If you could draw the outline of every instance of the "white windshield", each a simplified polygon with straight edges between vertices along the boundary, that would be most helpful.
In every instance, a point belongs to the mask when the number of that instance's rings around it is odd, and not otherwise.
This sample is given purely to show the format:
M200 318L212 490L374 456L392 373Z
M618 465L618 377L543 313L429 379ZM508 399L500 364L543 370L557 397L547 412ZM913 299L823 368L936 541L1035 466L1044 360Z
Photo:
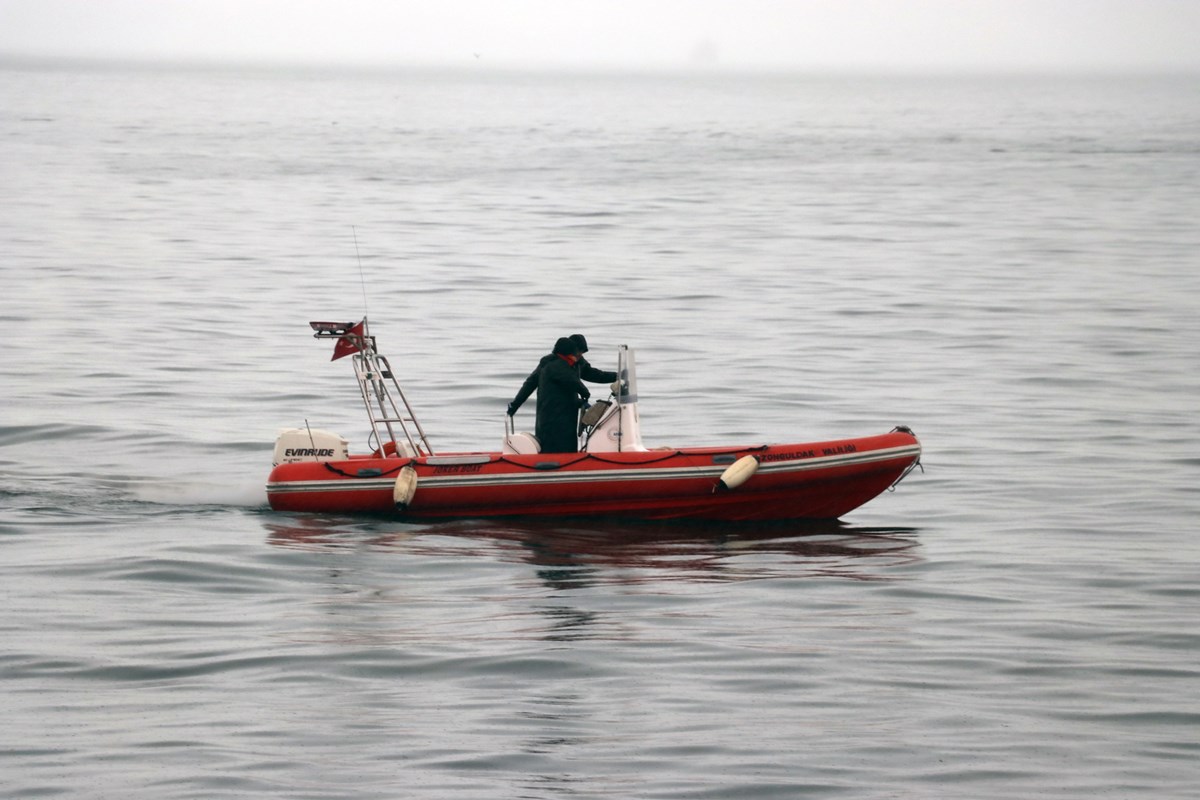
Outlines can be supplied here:
M638 403L636 372L634 351L626 345L621 345L618 350L618 379L621 385L617 401L622 404Z

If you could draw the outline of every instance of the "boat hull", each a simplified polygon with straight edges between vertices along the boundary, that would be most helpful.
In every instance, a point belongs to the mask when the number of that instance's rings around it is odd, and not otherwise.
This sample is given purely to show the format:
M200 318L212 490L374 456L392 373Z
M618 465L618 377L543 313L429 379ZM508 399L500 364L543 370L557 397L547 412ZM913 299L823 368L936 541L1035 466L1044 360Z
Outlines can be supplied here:
M267 493L271 507L278 511L387 514L413 520L458 518L575 516L742 521L838 518L888 489L920 460L921 443L907 430L899 429L883 435L812 443L711 448L687 448L636 452L515 455L496 453L463 453L416 458L355 456L342 460L278 464L268 478ZM721 480L727 470L745 456L754 456L759 466L737 488L726 489ZM406 466L416 473L416 489L399 509L394 492Z

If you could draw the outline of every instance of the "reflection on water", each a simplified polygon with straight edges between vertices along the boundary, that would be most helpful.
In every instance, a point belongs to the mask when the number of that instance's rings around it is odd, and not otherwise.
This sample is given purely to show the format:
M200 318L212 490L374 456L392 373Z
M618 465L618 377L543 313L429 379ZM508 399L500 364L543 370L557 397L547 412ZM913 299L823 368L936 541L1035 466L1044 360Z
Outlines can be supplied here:
M517 520L493 521L469 520L416 525L371 518L290 515L267 517L268 542L275 547L312 554L323 578L310 596L315 613L293 635L345 644L410 648L425 643L496 647L504 643L548 642L558 646L593 641L637 641L661 636L660 627L705 618L714 610L701 610L685 598L706 596L703 585L755 581L827 578L866 582L897 580L897 567L920 561L915 529L859 527L836 522L741 526L727 524Z
M741 525L726 523L508 520L502 521L465 520L419 525L338 517L291 517L288 524L268 521L269 543L280 547L325 550L372 548L426 556L468 556L531 564L539 580L548 588L566 590L604 583L637 583L679 580L723 582L771 578L834 577L868 581L888 579L887 568L918 561L916 528L856 526L836 521Z
M548 627L542 638L547 641L570 641L590 637L589 629L601 622L601 615L596 612L582 609L566 604L557 604L538 608L547 620Z

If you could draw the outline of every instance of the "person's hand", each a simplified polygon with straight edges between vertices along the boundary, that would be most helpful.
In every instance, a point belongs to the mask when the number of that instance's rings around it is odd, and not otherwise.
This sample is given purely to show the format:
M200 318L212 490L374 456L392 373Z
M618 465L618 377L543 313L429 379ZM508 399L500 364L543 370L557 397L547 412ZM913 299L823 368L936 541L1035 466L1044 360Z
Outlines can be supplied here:
M510 402L507 407L507 412L508 416L513 417L518 409L515 402Z

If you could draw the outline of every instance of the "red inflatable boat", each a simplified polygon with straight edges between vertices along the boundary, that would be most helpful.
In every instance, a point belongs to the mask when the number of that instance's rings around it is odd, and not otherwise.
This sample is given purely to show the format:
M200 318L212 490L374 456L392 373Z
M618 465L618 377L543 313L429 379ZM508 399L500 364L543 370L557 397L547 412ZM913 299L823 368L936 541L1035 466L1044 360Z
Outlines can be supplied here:
M407 519L519 516L602 516L632 518L752 521L838 518L893 487L920 463L921 445L913 433L902 426L880 435L817 442L647 449L641 440L633 350L623 346L618 351L618 375L611 397L590 407L580 420L580 452L542 454L533 435L507 429L499 452L442 453L433 451L385 357L379 354L365 321L355 324L311 323L319 339L336 339L335 358L350 354L370 423L371 453L351 454L343 436L306 427L282 431L275 445L275 463L266 487L271 508L282 511L392 514Z

